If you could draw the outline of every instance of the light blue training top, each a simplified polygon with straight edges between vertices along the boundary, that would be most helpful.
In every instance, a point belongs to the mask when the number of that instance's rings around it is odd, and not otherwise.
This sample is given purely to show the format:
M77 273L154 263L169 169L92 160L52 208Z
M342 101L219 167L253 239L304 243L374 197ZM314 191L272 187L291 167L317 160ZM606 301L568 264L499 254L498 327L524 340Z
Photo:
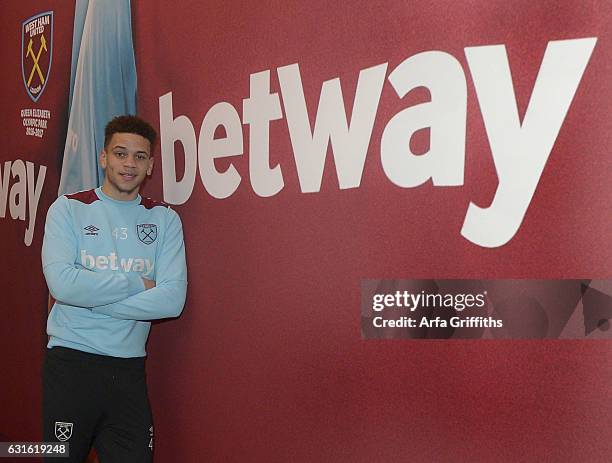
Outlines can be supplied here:
M182 227L179 215L166 204L139 197L131 201L118 201L104 194L100 187L70 195L60 196L50 207L47 215L42 250L43 272L52 297L56 300L49 315L46 329L50 339L47 347L61 346L96 354L126 358L146 356L145 345L150 328L150 320L179 316L185 303L187 283L187 275ZM142 278L155 280L156 287L146 290Z

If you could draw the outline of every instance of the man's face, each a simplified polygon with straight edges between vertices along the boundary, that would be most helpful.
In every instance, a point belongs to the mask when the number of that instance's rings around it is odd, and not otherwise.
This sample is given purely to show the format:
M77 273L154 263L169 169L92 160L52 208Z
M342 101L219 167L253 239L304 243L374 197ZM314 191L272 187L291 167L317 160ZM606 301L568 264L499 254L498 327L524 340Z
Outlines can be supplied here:
M129 133L115 133L108 144L101 152L100 163L105 170L105 178L102 188L103 192L115 200L131 200L137 197L140 186L146 177L151 174L153 163L150 142L145 138L137 134Z

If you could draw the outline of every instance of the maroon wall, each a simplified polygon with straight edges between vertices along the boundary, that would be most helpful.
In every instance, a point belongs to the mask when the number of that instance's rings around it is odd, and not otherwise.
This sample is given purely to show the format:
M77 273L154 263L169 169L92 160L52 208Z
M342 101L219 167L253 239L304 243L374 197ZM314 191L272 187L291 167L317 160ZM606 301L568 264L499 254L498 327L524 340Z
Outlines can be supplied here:
M191 198L180 207L188 248L190 287L187 309L181 319L154 327L150 344L149 374L157 419L158 455L185 461L606 461L612 449L611 405L612 364L610 342L507 341L461 342L362 341L359 326L359 286L362 278L533 278L610 277L611 262L609 201L612 191L609 134L609 72L611 8L607 2L383 2L325 2L186 2L169 9L163 1L134 9L135 46L139 73L139 112L159 121L159 97L173 91L173 116L187 115L198 135L205 114L216 102L230 102L242 116L242 100L249 96L249 74L270 69L272 92L281 92L275 69L298 62L312 126L323 82L340 76L347 113L351 112L359 70L388 62L387 74L406 58L423 51L440 50L451 54L462 64L468 84L465 186L398 188L385 177L380 160L380 140L386 122L402 109L429 98L422 91L401 100L385 81L360 188L339 190L330 148L320 193L303 194L300 190L286 118L270 123L270 166L281 165L285 186L277 195L265 199L255 194L249 180L248 127L244 126L244 154L230 159L243 179L235 193L223 201L209 196L197 173ZM464 50L468 46L506 44L521 118L525 112L548 41L595 36L599 38L520 230L507 245L491 250L476 246L459 235L469 200L488 207L498 182ZM162 195L160 164L148 189ZM175 153L180 167L183 147L176 142ZM220 160L216 168L225 170L231 161ZM183 436L197 436L187 447Z
M610 199L612 192L609 103L612 96L610 73L612 7L606 1L560 1L264 2L135 2L133 12L139 112L159 127L161 96L173 92L173 117L188 116L198 136L204 116L215 103L229 102L241 117L251 74L270 69L272 93L279 93L283 118L270 123L270 166L281 165L285 188L267 199L254 193L249 176L249 128L244 124L244 155L215 162L219 172L233 165L242 178L237 190L225 200L211 197L197 174L189 200L177 207L183 221L187 247L190 285L186 310L180 319L155 324L148 347L148 373L156 427L156 461L415 461L499 461L609 461L612 450L611 341L363 341L360 334L360 280L367 278L612 278ZM409 56L432 50L444 51L459 60L467 81L467 119L463 186L402 188L389 181L381 164L380 143L387 122L404 108L429 100L428 91L418 90L401 99L385 79L359 188L340 189L330 147L319 193L301 192L276 68L298 63L312 127L323 82L339 77L349 118L360 70L388 62L387 75ZM470 201L487 208L498 185L484 122L464 49L471 46L506 45L520 116L524 116L548 41L597 37L597 42L518 233L505 245L488 250L467 240L459 234ZM4 244L5 322L0 325L8 381L1 382L0 396L10 405L1 413L0 432L9 439L35 436L44 309L44 285L39 267L40 227L30 248L22 245L23 222L0 218ZM20 78L20 21L46 8L17 2L2 7L3 23L15 26L3 31L2 61L10 71L3 74L5 148L1 159L27 158L49 166L37 228L57 186L57 155L61 150L69 76L72 13L63 2L57 3L53 79L39 103L57 109L54 129L41 141L22 136L18 109L30 103ZM156 169L145 193L162 198L162 157L158 147ZM415 151L428 149L427 131L412 140ZM182 146L176 142L177 171L182 174Z
M0 129L2 136L2 147L0 151L0 165L4 176L6 162L20 161L33 163L35 176L32 181L39 180L41 165L46 169L44 180L37 209L31 245L25 243L26 232L31 218L28 195L35 192L28 187L25 196L16 195L14 203L25 201L25 220L13 219L10 211L11 191L21 191L17 185L22 181L28 182L27 177L9 175L6 215L0 221L2 263L0 270L2 293L1 299L0 348L2 352L2 378L0 382L0 395L2 403L0 414L0 441L40 441L41 427L40 420L42 355L46 339L47 293L40 263L40 254L46 211L57 195L60 165L66 134L74 3L60 1L25 1L0 2L0 15L3 25L0 31L0 60L3 70L0 76L2 108L0 112ZM40 55L41 66L46 53L52 53L51 68L46 80L46 87L36 103L29 97L24 86L21 63L22 41L22 22L35 15L50 10L54 12L53 44L47 42L48 52ZM22 110L50 110L50 117L47 121L47 127L41 137L27 135L24 120L32 117L22 115ZM40 44L37 40L32 48L38 54Z

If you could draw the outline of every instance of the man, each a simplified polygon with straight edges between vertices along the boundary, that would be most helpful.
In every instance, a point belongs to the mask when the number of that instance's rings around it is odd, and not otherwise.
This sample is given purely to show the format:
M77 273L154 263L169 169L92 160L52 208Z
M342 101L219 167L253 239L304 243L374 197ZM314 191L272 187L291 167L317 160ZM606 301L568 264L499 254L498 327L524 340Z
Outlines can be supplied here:
M42 250L43 271L51 294L55 301L46 324L49 339L44 368L43 418L44 422L44 441L60 441L70 443L70 462L83 462L93 444L102 462L148 462L152 460L153 429L144 371L145 347L152 319L180 316L185 301L187 285L185 255L181 222L177 213L164 204L140 197L139 188L153 167L152 150L157 134L149 124L136 116L119 116L110 121L105 129L104 147L99 160L106 173L101 188L58 197L48 211Z

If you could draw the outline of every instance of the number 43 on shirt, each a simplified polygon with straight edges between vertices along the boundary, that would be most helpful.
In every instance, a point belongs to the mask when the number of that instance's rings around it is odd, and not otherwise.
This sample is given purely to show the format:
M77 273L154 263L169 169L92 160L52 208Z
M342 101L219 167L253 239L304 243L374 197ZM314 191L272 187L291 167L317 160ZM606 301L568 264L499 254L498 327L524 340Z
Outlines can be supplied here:
M127 234L128 229L125 227L120 227L122 228L115 227L112 232L112 236L117 240L121 239L122 240L126 240L128 236L128 232Z

